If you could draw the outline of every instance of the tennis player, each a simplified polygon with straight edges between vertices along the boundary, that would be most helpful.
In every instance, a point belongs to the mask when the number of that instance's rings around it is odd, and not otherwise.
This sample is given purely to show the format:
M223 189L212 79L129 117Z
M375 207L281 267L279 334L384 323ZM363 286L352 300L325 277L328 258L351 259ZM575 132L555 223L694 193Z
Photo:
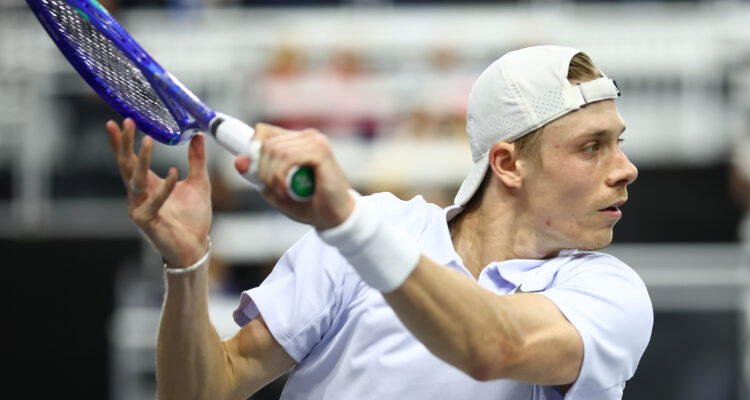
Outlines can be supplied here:
M242 328L236 335L222 342L208 320L207 277L211 207L203 137L196 136L189 145L190 175L179 183L174 167L163 180L148 169L154 141L145 137L139 155L133 153L134 123L126 119L122 132L115 122L108 122L111 142L128 189L129 214L164 256L167 290L158 338L157 380L160 398L243 399L293 367L281 398L292 399L620 399L650 339L653 320L652 306L644 283L632 269L614 257L592 251L608 246L637 170L618 147L625 127L614 103L620 91L579 49L541 46L509 52L484 70L471 90L467 113L467 131L475 164L460 188L453 206L443 209L418 197L405 202L386 192L363 197L352 191L324 136L313 130L294 132L267 125L255 126L263 147L258 161L239 156L234 162L239 173L257 169L265 198L286 215L315 227L284 254L263 285L243 292L234 318ZM310 203L291 200L286 193L286 173L294 165L310 165L315 169L316 191Z

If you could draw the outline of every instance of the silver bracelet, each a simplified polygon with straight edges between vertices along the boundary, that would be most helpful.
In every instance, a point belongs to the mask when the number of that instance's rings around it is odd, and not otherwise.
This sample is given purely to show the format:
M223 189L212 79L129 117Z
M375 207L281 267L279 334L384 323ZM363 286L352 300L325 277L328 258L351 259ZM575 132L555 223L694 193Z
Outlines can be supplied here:
M208 262L210 256L212 243L209 236L208 241L208 249L203 257L196 262L192 265L184 268L169 268L165 260L164 264L164 269L166 273L171 274L185 274L193 271L198 269Z

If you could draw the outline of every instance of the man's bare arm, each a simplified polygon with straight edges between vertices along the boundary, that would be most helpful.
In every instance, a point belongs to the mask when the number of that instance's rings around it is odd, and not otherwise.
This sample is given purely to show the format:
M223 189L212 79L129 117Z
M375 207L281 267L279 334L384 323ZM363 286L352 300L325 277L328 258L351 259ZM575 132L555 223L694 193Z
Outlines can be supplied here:
M157 343L157 371L159 399L245 399L293 366L295 362L273 338L260 316L246 325L234 336L222 342L209 320L207 298L207 269L203 268L189 274L181 275L167 275L167 293Z
M208 265L204 265L196 270L181 274L167 273L167 291L157 343L157 373L159 397L163 399L243 399L292 366L294 362L273 338L260 317L249 323L233 338L223 343L210 323L208 315ZM134 150L135 125L131 119L125 119L122 129L113 120L107 123L110 143L127 190L129 215L165 259L169 268L174 270L194 264L206 254L212 217L209 181L207 171L204 138L199 134L192 139L188 150L189 168L187 179L179 181L176 168L171 168L166 178L160 177L149 168L153 140L145 137L138 155Z
M401 287L383 295L407 328L436 355L478 380L487 380L503 378L544 385L560 385L575 382L583 360L583 344L579 333L550 300L539 294L525 293L499 296L481 287L469 277L439 265L422 255L417 267Z

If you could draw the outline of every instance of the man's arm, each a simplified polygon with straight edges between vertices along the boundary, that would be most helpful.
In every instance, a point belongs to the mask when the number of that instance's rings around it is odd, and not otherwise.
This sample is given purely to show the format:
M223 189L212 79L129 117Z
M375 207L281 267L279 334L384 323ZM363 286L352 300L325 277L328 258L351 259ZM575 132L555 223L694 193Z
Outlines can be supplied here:
M208 281L207 269L202 268L194 272L182 275L167 275L167 292L157 342L157 370L158 394L160 399L245 399L290 368L296 363L274 339L260 316L248 323L234 336L222 342L209 320L207 299Z
M453 270L440 266L423 255L416 268L402 285L392 292L383 294L385 298L408 329L438 357L462 370L477 380L487 380L503 378L544 385L561 385L574 382L580 370L583 358L583 344L579 333L550 300L540 294L528 293L499 296L481 287L472 279Z
M258 318L244 326L237 335L223 343L210 322L208 314L208 266L204 265L198 269L184 274L166 274L167 290L157 343L157 373L159 397L163 399L244 399L292 366L294 362L272 337L262 319ZM127 190L129 215L163 256L169 268L177 269L194 264L204 256L208 249L208 234L212 220L209 181L206 168L204 137L199 135L192 139L188 150L189 172L186 180L178 181L176 168L171 168L166 178L162 179L148 168L154 140L145 137L138 155L133 150L135 126L132 120L125 119L122 130L115 122L108 122L109 139Z

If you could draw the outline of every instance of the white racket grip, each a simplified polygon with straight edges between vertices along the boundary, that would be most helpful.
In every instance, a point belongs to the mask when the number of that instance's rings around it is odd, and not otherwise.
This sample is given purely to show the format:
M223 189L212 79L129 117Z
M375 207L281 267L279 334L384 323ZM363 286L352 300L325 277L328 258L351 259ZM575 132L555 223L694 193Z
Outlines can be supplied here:
M212 120L210 124L212 128L212 133L220 144L235 155L249 155L249 145L254 135L254 129L240 120L224 114L217 114Z
M240 120L225 114L217 113L210 123L211 132L219 143L234 155L246 155L251 159L251 164L248 169L242 176L258 190L262 192L264 185L258 177L258 166L260 154L261 142L252 140L254 133L254 129Z

